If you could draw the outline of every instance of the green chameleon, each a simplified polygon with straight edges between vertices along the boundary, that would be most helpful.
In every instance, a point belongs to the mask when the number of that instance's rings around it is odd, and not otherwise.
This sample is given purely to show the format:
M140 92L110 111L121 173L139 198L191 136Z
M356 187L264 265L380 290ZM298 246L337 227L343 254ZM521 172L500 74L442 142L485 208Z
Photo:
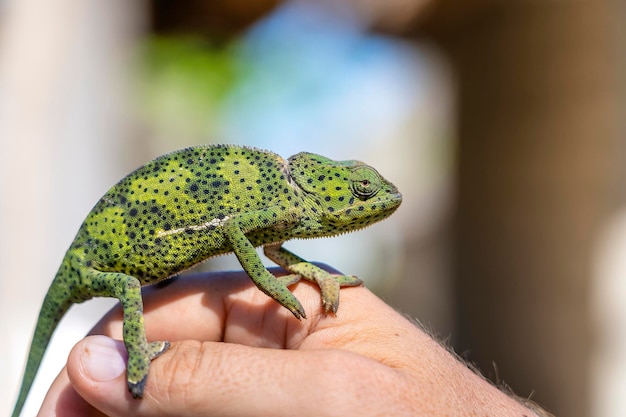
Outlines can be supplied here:
M158 282L175 275L212 256L232 252L258 288L290 311L297 319L306 318L304 308L287 287L303 278L319 285L324 311L336 313L338 307L340 286L357 286L363 282L356 277L330 274L281 247L283 241L295 238L310 238L336 235L362 228L388 217L401 204L401 193L373 168L359 161L336 161L310 153L300 153L285 160L272 152L230 145L209 145L186 148L164 155L142 166L117 183L98 201L78 231L44 299L35 330L18 399L12 415L17 417L21 411L54 329L70 306L97 296L116 297L123 305L123 339L128 352L127 375L128 388L135 399L142 396L151 360L166 351L170 345L167 341L148 342L145 334L140 286ZM263 245L265 255L293 274L276 279L265 267L255 249Z

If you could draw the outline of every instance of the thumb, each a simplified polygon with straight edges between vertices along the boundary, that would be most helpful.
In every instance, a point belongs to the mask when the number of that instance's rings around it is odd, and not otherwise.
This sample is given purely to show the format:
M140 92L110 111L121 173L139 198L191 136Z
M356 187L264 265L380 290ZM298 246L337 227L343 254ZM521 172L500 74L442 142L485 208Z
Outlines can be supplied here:
M70 354L67 367L69 378L77 392L87 401L107 416L208 416L212 415L231 416L253 416L264 415L287 416L309 416L320 415L320 403L332 407L337 398L337 392L341 392L349 398L357 398L348 391L362 391L365 387L355 382L355 376L365 367L383 368L377 362L349 352L336 350L286 350L258 348L226 343L187 341L172 343L172 348L152 362L143 399L133 399L127 389L125 377L126 354L123 343L104 336L91 336L78 343ZM352 409L358 404L345 404L345 396L340 408ZM334 372L338 367L343 368L341 373ZM311 387L325 387L317 391Z

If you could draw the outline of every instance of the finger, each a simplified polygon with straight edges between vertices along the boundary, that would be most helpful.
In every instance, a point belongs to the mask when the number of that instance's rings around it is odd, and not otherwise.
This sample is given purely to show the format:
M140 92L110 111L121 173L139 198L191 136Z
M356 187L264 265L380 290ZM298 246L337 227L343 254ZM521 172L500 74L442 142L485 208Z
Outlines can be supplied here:
M143 399L135 400L127 393L124 372L119 370L119 362L125 359L111 339L96 336L87 338L74 348L68 362L69 377L80 395L108 416L214 416L253 416L262 415L285 416L315 416L327 414L323 410L332 410L335 415L351 415L376 401L393 404L396 396L398 376L396 372L372 360L347 352L332 350L297 351L255 348L232 344L188 342L174 343L172 348L152 364ZM359 377L367 368L367 378Z
M37 416L40 417L50 417L54 416L73 417L102 416L104 415L83 399L76 391L70 383L66 368L63 369L54 381L47 393Z
M257 289L243 271L196 274L180 278L163 288L157 287L146 288L143 293L145 325L148 338L152 340L168 340L173 341L191 339L203 341L226 341L257 346L282 348L296 346L313 330L320 320L328 319L337 320L335 316L327 316L322 313L319 289L308 283L300 283L290 287L306 308L309 320L298 321L285 309ZM122 337L122 312L119 306L109 312L96 326L90 334L106 334L118 339ZM273 269L274 274L278 271L285 272L278 269Z
M245 338L244 342L253 340L266 347L283 347L285 328L290 327L297 329L302 328L300 322L273 300L258 290L243 271L194 274L177 279L165 287L155 286L144 289L143 293L145 326L148 338L152 340L166 340L173 341L189 339L205 341L221 341L226 340L240 342L239 337ZM113 308L94 328L90 334L103 334L118 338L122 337L122 311L119 305ZM315 289L302 287L300 293L311 293L303 298L311 305ZM245 328L249 332L230 334L225 332L239 326ZM281 335L280 340L275 339L275 335ZM313 306L309 306L310 311L314 310Z
M301 282L291 288L309 314L306 320L298 321L285 309L257 289L243 271L195 274L178 279L164 288L149 288L144 294L146 332L150 340L180 341L184 340L221 341L259 347L311 349L326 348L343 348L391 364L406 363L409 367L418 362L402 353L413 341L409 335L420 338L421 334L416 327L364 287L342 288L341 293L341 303L337 314L324 314L321 304L319 290L309 282ZM120 340L122 335L121 309L117 307L105 316L90 334L105 334ZM387 347L393 341L398 347L397 354L390 356Z

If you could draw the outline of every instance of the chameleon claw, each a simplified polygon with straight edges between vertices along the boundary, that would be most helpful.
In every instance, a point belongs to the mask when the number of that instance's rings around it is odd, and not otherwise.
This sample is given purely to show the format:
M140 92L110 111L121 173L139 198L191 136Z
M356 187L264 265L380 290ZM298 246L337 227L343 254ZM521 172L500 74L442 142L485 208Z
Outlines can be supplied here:
M142 398L147 378L146 374L139 382L135 383L128 381L128 388L131 393L131 394L135 399Z
M337 299L322 299L322 304L325 314L327 314L331 311L334 315L337 312L339 304L339 298L335 298Z
M297 305L291 306L287 308L292 312L292 314L299 320L308 318L306 316L305 310L299 302L298 301Z
M149 344L149 359L152 360L156 358L166 352L170 347L170 342L166 341L163 341L159 342L153 342Z

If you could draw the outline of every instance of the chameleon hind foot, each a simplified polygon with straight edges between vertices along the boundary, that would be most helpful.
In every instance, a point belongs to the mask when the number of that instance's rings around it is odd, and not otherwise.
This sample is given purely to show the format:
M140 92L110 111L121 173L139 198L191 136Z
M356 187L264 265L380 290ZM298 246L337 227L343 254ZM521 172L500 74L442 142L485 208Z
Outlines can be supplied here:
M144 354L133 355L132 358L130 352L127 367L127 382L128 388L134 398L142 398L149 370L150 361L161 355L169 349L170 343L166 341L148 343Z

